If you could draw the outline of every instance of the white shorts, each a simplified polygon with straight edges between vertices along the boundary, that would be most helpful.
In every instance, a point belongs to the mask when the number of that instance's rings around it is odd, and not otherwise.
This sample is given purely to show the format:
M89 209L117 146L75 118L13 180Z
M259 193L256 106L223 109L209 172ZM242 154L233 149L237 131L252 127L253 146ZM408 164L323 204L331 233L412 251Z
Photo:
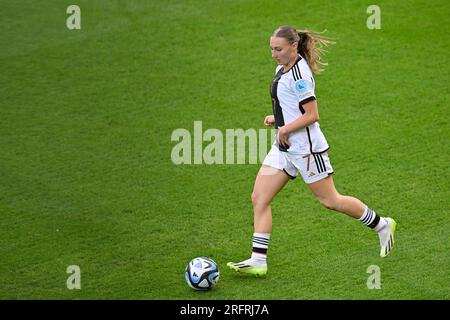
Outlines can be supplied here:
M280 151L276 145L273 145L271 149L265 158L263 164L284 171L291 179L295 179L300 173L305 183L310 184L318 181L327 177L333 173L333 169L326 151L318 154L307 154L303 155Z

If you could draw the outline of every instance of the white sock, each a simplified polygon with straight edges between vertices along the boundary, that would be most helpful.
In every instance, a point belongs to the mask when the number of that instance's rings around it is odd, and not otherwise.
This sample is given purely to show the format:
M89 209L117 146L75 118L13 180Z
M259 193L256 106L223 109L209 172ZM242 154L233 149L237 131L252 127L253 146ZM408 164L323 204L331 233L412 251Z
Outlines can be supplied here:
M252 252L252 256L250 260L255 264L260 265L266 265L268 245L269 245L270 235L269 233L254 233L253 235L252 248L253 246Z
M263 265L262 266L267 264L267 255L263 254L259 254L259 253L252 252L251 260L252 264L261 265Z
M385 219L379 216L377 213L366 206L365 210L362 215L359 219L363 224L373 229L377 232L384 228L384 227L387 223Z

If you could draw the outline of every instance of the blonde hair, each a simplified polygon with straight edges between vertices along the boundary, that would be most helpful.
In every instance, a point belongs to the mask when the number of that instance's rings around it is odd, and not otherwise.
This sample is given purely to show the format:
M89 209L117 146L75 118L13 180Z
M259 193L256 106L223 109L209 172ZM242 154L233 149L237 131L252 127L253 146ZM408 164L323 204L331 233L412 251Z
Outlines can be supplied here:
M321 32L321 33L309 30L301 30L288 26L281 26L274 31L272 35L274 37L281 37L286 39L291 44L298 42L297 52L306 59L312 71L316 73L323 71L324 70L319 67L328 65L326 62L322 61L323 54L328 51L323 48L331 44L335 44L335 42L330 38L320 35L326 31Z

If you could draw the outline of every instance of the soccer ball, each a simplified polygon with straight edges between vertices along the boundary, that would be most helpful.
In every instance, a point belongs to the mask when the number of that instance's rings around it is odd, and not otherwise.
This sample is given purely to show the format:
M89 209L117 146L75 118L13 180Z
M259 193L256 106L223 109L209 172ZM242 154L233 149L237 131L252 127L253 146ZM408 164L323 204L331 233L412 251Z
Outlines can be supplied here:
M185 275L186 281L190 287L196 290L208 290L214 287L217 283L219 279L220 274L216 263L211 259L207 257L199 257L190 261L186 267L185 271Z

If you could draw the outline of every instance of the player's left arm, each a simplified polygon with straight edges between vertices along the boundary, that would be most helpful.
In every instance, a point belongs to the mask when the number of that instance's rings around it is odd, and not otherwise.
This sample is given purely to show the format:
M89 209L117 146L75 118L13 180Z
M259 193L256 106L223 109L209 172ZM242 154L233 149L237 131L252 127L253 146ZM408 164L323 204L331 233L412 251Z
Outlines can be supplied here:
M302 105L305 112L304 114L295 120L288 124L280 128L278 132L278 138L281 144L288 144L288 138L289 134L294 132L300 129L308 126L318 121L319 121L319 113L316 99L308 102Z

